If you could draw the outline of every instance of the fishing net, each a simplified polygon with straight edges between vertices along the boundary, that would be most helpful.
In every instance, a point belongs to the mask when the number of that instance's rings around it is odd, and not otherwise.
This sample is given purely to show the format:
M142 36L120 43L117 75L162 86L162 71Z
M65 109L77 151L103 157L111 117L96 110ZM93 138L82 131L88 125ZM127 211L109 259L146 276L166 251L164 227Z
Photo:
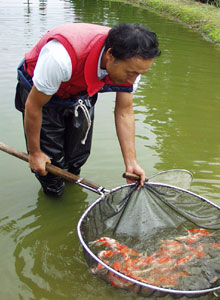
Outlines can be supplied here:
M146 183L141 189L137 190L137 185L128 185L117 188L99 198L83 215L79 224L79 235L85 251L85 257L91 272L99 276L116 287L134 291L144 296L154 295L159 296L170 293L177 298L185 295L191 297L215 291L220 288L220 208L204 198L185 190L164 184Z

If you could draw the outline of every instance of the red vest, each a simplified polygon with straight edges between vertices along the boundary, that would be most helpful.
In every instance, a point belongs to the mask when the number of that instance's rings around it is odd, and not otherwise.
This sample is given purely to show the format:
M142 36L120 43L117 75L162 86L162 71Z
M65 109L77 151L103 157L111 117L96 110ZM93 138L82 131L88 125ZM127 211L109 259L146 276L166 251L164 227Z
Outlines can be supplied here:
M34 48L25 54L26 68L27 73L32 77L37 60L42 47L48 42L53 39L55 39L61 43L66 49L71 58L72 66L72 74L71 79L67 82L62 83L56 95L62 98L66 98L72 95L77 95L79 92L86 91L90 97L102 89L105 84L113 85L108 76L102 81L99 80L97 76L97 68L99 56L104 44L104 42L110 28L108 27L93 24L81 23L72 23L70 24L65 24L48 31L35 46ZM125 84L126 87L131 85Z

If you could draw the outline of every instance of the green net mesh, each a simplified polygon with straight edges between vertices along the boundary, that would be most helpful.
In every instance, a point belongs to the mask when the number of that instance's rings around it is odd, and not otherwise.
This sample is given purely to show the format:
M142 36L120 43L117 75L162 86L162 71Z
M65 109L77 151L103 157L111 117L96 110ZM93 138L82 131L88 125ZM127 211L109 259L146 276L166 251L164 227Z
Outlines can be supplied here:
M84 216L80 228L80 234L86 246L85 256L91 272L101 277L114 286L135 291L145 296L155 293L165 295L165 291L172 292L177 297L184 293L191 296L217 290L220 285L220 208L203 198L188 191L166 185L148 183L138 190L136 185L123 186L107 194L90 209ZM104 266L100 261L119 273L116 274ZM126 280L123 275L134 280Z

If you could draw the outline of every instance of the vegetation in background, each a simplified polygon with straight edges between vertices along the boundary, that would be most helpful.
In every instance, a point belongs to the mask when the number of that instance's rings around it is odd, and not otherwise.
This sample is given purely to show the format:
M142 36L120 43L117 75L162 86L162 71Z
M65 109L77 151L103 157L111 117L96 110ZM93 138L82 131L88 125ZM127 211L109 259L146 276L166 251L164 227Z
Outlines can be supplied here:
M200 2L192 0L124 0L124 2L128 2L133 4L142 6L156 10L169 15L183 22L191 27L200 31L205 37L214 42L220 44L220 8L213 5L204 4ZM219 2L220 5L220 0L212 0L213 4ZM211 1L209 0L200 0L203 1Z

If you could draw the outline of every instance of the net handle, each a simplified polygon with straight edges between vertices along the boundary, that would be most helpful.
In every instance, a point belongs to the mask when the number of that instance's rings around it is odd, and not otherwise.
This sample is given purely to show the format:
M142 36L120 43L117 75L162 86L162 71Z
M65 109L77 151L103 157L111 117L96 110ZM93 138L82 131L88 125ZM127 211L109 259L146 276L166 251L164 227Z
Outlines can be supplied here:
M139 181L140 180L140 176L132 173L126 172L124 173L123 173L122 177L133 181ZM146 179L145 177L145 181L148 181L147 177Z
M51 173L68 181L75 183L88 189L99 194L101 194L105 191L104 188L96 184L85 179L75 175L58 167L48 163L46 165L46 170ZM4 143L0 142L0 150L1 150L24 161L29 162L28 154L19 151L15 149L10 147Z

